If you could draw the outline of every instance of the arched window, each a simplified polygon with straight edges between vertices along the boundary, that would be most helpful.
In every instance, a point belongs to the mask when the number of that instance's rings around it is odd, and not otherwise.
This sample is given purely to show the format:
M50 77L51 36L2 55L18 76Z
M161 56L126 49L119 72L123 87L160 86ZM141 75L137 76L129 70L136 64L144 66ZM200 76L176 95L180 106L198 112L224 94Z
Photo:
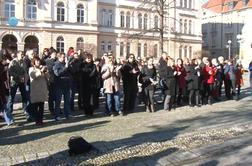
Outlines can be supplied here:
M121 25L119 26L124 27L125 25L125 19L124 12L121 12L120 14L120 18L121 22L120 20Z
M142 14L138 14L138 29L142 29Z
M127 12L126 19L126 27L129 28L130 28L130 25L131 18L130 14L131 16L130 12Z
M187 0L184 0L184 8L187 8Z
M8 18L16 16L15 15L15 0L5 0L4 7L5 17Z
M180 46L179 49L179 58L182 58L182 46Z
M144 30L147 30L148 26L147 28L148 22L148 15L146 13L144 16Z
M187 34L187 20L184 20L184 33Z
M80 23L84 23L84 8L83 4L78 4L77 7L77 22Z
M185 46L184 49L184 58L188 58L187 55L187 46Z
M61 36L59 36L56 41L56 48L58 52L64 52L64 38Z
M154 17L154 27L156 30L159 26L159 19L157 15Z
M105 52L105 42L103 40L101 43L101 51L104 52Z
M144 57L147 57L147 44L145 42L144 47Z
M82 37L79 37L76 42L76 48L77 50L82 49L84 49L84 41Z
M57 21L65 21L65 12L64 3L62 2L58 2L57 5Z
M36 20L37 18L37 7L36 0L29 0L27 1L26 12L26 18L30 20Z
M192 22L193 21L189 20L189 34L192 34Z

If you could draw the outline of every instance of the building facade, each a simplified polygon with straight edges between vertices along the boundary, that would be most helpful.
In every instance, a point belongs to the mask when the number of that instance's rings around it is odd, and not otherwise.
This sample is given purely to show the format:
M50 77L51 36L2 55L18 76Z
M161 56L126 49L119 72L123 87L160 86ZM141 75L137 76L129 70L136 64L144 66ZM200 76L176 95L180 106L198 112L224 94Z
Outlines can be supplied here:
M129 53L133 53L137 56L142 57L154 56L157 57L161 54L160 45L160 30L161 17L159 11L157 10L160 5L153 2L147 2L136 0L53 0L0 0L0 49L7 49L24 50L31 48L40 53L43 48L53 47L62 52L66 52L69 47L73 47L76 49L83 49L90 52L99 57L105 52L109 51L113 51L117 57L125 56ZM164 13L164 24L163 29L164 35L164 51L168 52L171 57L192 57L194 52L201 50L201 32L200 21L200 5L197 0L178 0L176 1L170 1L165 4ZM17 25L12 25L13 17L17 18L18 22Z
M202 28L203 42L202 49L209 51L212 57L224 56L226 59L233 58L242 60L243 64L247 67L252 58L250 54L252 50L252 41L251 37L252 33L251 29L252 29L251 19L252 11L252 0L209 0L208 3L203 5L202 24Z

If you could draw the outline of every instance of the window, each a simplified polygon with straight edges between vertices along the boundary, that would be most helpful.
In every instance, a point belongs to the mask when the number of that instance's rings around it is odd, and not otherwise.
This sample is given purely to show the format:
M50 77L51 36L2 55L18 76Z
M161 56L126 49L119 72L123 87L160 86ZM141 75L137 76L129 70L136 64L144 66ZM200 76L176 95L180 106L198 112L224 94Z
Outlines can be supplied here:
M156 59L157 57L158 45L156 43L154 46L154 55L153 55Z
M158 29L159 25L158 26L159 22L158 16L155 16L154 19L154 28L157 29Z
M180 29L180 33L183 33L183 21L184 20L180 19L179 24Z
M77 39L76 47L77 51L79 49L84 49L84 41L82 37L80 37Z
M126 49L127 57L130 53L130 43L128 41Z
M106 9L102 9L101 16L102 14L101 18L102 16L102 25L105 26L106 26L106 21L107 17L105 16L107 16L107 12Z
M112 42L108 42L107 49L108 47L108 51L111 51L112 49Z
M185 46L184 49L184 58L188 58L187 55L187 46Z
M121 12L120 15L121 21L121 25L119 26L124 27L125 25L125 19L124 12Z
M137 50L138 52L137 56L140 57L141 57L141 45L142 47L141 43L138 43L138 50Z
M130 14L131 16L130 12L127 12L126 21L126 27L129 28L130 28L130 25L131 18Z
M189 49L189 59L192 59L192 46L190 46Z
M230 10L234 9L235 5L235 2L228 2L227 6L228 4L228 9Z
M5 16L6 18L15 17L15 0L5 0L5 7L4 5L5 9L4 7L5 12Z
M124 43L122 41L120 44L120 56L123 56L124 54Z
M180 7L183 7L183 0L180 0Z
M184 32L186 35L187 31L187 20L184 20Z
M77 22L80 23L84 23L84 6L82 4L78 4L77 7Z
M138 29L142 29L142 14L138 14Z
M189 20L189 34L192 34L192 22L193 21Z
M242 0L243 6L247 6L249 0Z
M192 9L192 0L189 0L189 8Z
M108 20L107 25L108 27L112 27L113 23L113 12L114 11L110 10L108 12Z
M182 46L180 46L179 49L179 58L182 58Z
M145 42L144 47L144 57L147 57L147 44Z
M57 5L57 21L65 21L65 12L64 3L62 2L58 2Z
M105 42L103 40L101 43L101 51L104 52L105 52Z
M184 0L184 8L187 8L187 0Z
M27 1L26 12L26 18L30 20L35 20L37 17L37 7L36 0L29 0Z
M148 19L148 15L146 13L144 16L144 30L147 30Z
M64 38L61 36L57 38L56 43L56 48L58 52L64 52Z

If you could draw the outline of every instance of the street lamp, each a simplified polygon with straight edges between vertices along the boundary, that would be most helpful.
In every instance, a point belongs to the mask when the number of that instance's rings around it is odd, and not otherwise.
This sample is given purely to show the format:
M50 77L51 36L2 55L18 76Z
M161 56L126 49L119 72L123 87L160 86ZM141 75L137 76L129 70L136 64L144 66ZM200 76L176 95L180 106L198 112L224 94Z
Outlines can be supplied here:
M231 45L232 41L230 40L228 40L228 45L226 46L228 49L228 56L230 60L231 57Z

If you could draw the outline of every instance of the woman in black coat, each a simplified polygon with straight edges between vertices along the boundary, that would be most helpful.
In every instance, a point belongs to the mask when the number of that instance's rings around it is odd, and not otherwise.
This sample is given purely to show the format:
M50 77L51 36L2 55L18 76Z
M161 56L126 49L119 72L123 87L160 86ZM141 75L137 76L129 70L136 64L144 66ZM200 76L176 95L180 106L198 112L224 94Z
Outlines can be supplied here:
M83 62L80 67L81 73L81 85L82 95L82 99L85 115L90 116L94 115L93 114L94 108L94 97L96 92L97 86L98 86L96 81L97 75L97 69L94 63L93 64L93 59L92 54L86 52L84 64Z
M199 97L200 87L200 83L201 79L200 78L201 74L199 65L198 65L196 60L194 58L189 66L188 64L187 71L187 78L186 76L187 84L187 88L189 92L189 106L192 107L193 107L193 97L195 94L195 98L196 106L200 107L199 103L200 95Z
M141 84L142 82L142 88L144 92L144 99L146 108L146 112L155 112L154 107L154 95L155 85L157 84L156 77L157 76L156 69L153 64L153 58L149 58L146 65L142 68L140 75L140 79L139 80Z
M165 91L165 95L166 95L164 103L164 110L166 110L170 111L174 102L176 93L176 77L177 73L175 69L175 63L173 59L169 59L167 62L166 75L165 82L166 80L167 89Z

